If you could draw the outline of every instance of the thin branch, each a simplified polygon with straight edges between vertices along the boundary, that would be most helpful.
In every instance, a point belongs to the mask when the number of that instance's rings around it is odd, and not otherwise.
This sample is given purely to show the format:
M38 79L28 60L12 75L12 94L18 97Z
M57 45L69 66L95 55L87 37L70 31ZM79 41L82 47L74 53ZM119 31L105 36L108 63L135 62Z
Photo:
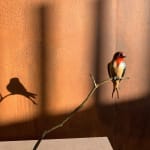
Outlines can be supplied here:
M105 84L111 81L112 80L111 78L101 81L103 82L97 83L96 82L93 75L90 74L90 78L91 78L93 84L93 88L92 88L87 96L79 106L78 106L69 114L68 115L66 118L57 125L51 128L52 129L45 130L40 138L35 144L33 148L33 150L37 150L37 149L39 146L41 142L46 136L46 135L50 133L58 128L63 127L65 123L69 121L76 113L77 112L78 112L89 99L90 97L91 99L91 96L95 93L96 89ZM122 78L122 80L127 79L129 78Z

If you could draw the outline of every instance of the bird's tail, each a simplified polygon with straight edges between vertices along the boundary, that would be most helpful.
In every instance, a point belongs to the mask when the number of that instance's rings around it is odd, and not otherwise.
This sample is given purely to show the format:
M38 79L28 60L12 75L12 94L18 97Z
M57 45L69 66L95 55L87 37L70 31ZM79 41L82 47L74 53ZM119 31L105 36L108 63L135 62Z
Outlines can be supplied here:
M37 95L37 94L29 92L28 92L26 96L29 98L31 98L35 99Z
M120 80L117 80L113 82L113 86L112 97L112 99L115 92L116 90L118 100L119 98L119 91L118 91Z

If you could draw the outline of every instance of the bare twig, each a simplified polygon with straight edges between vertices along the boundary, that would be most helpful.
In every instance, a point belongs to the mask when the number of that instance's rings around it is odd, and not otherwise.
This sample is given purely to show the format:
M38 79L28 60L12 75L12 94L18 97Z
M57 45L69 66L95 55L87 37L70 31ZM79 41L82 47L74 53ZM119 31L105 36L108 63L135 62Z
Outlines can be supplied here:
M90 91L86 98L84 99L82 103L78 106L69 114L68 115L66 118L57 125L51 128L52 129L45 130L40 138L35 144L33 148L33 150L38 150L36 149L40 146L39 145L41 142L46 136L46 135L50 133L58 128L62 127L65 123L69 121L73 116L74 114L75 116L76 112L78 112L89 99L94 93L96 90L98 88L106 83L110 82L112 79L110 78L107 79L102 81L103 82L97 83L96 82L93 75L90 74L91 79L94 86L93 87ZM129 78L122 78L122 80L127 79Z

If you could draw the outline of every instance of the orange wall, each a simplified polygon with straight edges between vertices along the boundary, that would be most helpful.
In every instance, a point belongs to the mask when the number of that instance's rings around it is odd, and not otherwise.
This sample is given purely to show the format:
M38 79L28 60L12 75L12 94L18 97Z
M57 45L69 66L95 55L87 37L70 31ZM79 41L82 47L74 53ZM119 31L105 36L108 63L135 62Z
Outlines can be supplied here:
M114 148L126 149L133 149L138 144L137 148L142 149L150 147L147 132L150 130L149 125L149 108L150 104L149 99L149 37L150 29L149 24L150 20L149 11L149 0L135 0L131 1L127 0L70 0L33 0L29 1L21 0L12 1L6 0L0 2L0 47L1 51L0 55L1 61L0 66L1 70L0 87L0 92L3 96L9 93L6 88L11 78L18 77L27 90L37 94L36 102L36 106L27 98L21 95L15 95L9 96L0 102L0 140L29 139L38 138L44 130L56 124L77 106L81 103L92 87L89 73L93 73L98 81L108 78L106 66L111 59L114 52L118 50L126 52L127 71L126 76L130 76L130 80L122 81L120 88L120 99L111 98L112 87L111 83L100 88L95 95L74 118L62 128L52 133L49 138L83 137L94 136L108 136Z

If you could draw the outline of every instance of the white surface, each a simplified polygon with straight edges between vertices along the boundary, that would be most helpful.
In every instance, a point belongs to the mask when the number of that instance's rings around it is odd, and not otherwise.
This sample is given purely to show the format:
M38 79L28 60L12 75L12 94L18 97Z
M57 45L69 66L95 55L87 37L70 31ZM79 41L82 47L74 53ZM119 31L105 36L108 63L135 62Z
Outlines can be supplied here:
M109 142L108 138L104 137L99 137L97 138L81 138L69 139L65 139L47 140L43 140L39 146L38 150L112 150L112 148ZM0 142L0 150L32 150L34 145L36 142L36 140L31 140L27 141L16 141Z

